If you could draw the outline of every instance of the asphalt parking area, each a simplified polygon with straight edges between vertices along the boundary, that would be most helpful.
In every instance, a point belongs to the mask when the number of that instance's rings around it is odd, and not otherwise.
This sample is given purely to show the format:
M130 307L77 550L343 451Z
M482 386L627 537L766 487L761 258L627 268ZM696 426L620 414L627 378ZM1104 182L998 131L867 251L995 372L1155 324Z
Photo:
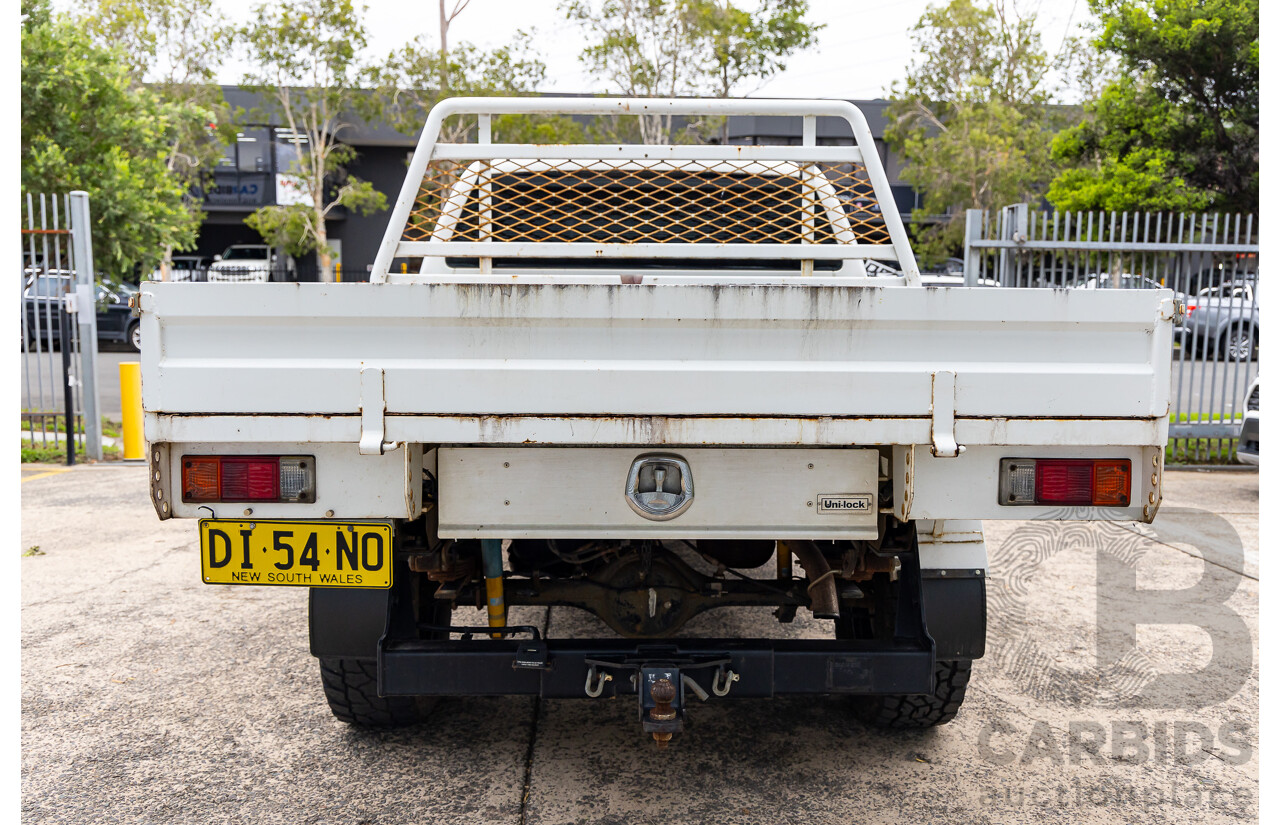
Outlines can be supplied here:
M855 721L840 700L726 701L693 708L689 730L665 753L643 739L631 702L526 699L444 699L418 728L387 733L356 732L332 719L321 695L317 666L307 650L305 590L201 584L194 522L156 520L147 500L145 468L98 465L40 476L25 469L22 487L22 808L26 822L376 823L755 822L1220 822L1257 819L1258 482L1256 473L1169 473L1155 530L1090 525L1070 535L1043 532L1043 525L988 522L991 622L987 657L976 663L969 697L954 723L923 733L882 732ZM688 630L700 634L827 636L830 623L801 619L781 630L767 611L736 609L702 615ZM1152 591L1182 589L1204 608L1193 625L1138 623L1133 649L1115 648L1129 624L1160 617ZM597 633L593 618L567 609L536 609L511 620L548 625L552 634Z

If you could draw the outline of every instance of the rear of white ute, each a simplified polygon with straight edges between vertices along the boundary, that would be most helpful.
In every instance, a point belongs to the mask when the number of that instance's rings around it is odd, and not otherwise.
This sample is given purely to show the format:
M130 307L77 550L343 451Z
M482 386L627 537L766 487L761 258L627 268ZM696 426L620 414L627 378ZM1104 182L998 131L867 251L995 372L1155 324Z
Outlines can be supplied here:
M844 101L451 99L432 109L368 284L147 284L142 294L144 394L154 504L160 517L200 518L201 574L206 583L311 586L311 643L334 714L355 725L411 724L421 695L634 696L642 725L661 746L682 728L687 702L797 694L848 695L862 717L900 728L942 724L953 718L986 635L984 519L1153 520L1160 502L1175 302L1169 291L923 288L898 210L846 209L842 203L894 203L862 113ZM783 116L802 120L802 146L528 145L493 143L492 115ZM786 623L806 609L829 629L829 639L692 638L681 631L691 617L724 606L754 606ZM507 624L507 608L520 605L572 606L595 613L613 632L598 639L542 638L537 628ZM437 143L444 118L475 119L477 143ZM842 120L855 145L816 146L817 118ZM894 262L900 276L868 276L865 260Z

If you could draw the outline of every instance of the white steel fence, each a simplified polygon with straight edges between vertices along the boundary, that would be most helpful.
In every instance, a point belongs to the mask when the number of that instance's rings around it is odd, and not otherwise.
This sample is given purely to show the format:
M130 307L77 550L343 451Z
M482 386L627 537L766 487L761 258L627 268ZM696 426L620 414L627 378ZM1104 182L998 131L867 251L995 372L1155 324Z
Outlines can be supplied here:
M1185 317L1176 330L1169 453L1170 461L1193 463L1232 461L1251 385L1258 375L1259 327L1258 225L1253 215L1185 213L1042 211L1019 203L992 213L969 209L966 218L964 272L966 285L996 284L1002 287L1105 289L1170 288L1185 306Z
M81 447L88 458L102 459L102 437L95 370L97 354L95 283L89 227L89 208L87 192L74 192L60 195L26 194L22 201L20 288L22 400L21 421L23 446L38 451L65 452L66 463L73 464Z

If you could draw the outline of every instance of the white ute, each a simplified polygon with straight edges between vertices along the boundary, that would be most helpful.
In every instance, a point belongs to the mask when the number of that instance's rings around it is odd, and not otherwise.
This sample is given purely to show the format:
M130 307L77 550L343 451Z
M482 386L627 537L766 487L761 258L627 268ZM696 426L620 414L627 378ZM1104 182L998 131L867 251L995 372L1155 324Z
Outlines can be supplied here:
M901 728L947 723L961 705L972 661L983 654L986 621L984 519L1153 520L1160 503L1176 302L1168 290L1078 290L924 287L897 209L845 208L844 203L894 202L862 112L839 100L449 99L432 108L367 284L145 284L141 296L145 425L158 516L198 519L204 582L309 586L311 643L334 715L357 725L411 724L422 697L448 695L634 696L642 726L662 746L681 728L689 702L793 694L846 695L862 718ZM761 116L797 119L801 145L542 145L494 143L495 115L620 118ZM709 638L681 633L690 617L724 606L755 606L785 622L808 610L829 638ZM610 630L596 638L544 638L539 627L507 625L511 605L567 605L593 612ZM855 145L818 145L816 123L826 117L845 124ZM475 124L476 143L437 143L445 118Z

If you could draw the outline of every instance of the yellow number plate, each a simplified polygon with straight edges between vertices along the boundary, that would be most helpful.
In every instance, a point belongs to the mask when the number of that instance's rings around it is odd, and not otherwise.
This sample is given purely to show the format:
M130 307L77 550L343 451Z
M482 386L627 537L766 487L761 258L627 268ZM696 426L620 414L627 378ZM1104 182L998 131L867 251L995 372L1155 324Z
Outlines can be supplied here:
M383 588L391 586L392 537L390 524L383 522L341 522L201 519L199 523L203 582L211 584Z

